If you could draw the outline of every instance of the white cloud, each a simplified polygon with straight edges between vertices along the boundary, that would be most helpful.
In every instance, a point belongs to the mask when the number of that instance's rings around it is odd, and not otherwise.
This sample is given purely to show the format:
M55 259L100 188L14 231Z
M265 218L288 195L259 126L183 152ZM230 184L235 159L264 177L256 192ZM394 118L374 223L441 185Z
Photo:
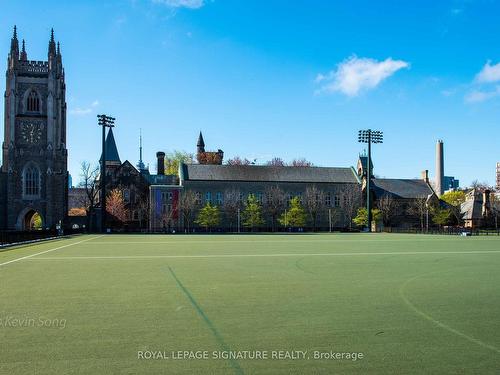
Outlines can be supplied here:
M71 109L69 112L70 114L78 116L81 116L89 114L93 111L92 110L91 108L82 108L76 107L78 108Z
M319 73L315 82L323 84L317 92L340 92L351 97L357 96L362 91L372 89L379 85L382 81L389 77L399 70L405 68L409 68L409 63L402 60L395 60L388 58L383 61L379 61L369 58L360 58L353 56L337 65L336 69L331 71L325 75Z
M488 83L500 81L500 63L493 65L491 65L491 61L487 61L486 63L480 72L476 75L475 80L476 82L483 83Z
M484 91L478 90L474 90L469 93L465 96L465 101L468 103L477 103L486 101L495 97L500 96L500 86L497 86L494 90Z
M89 107L85 108L77 107L73 109L70 109L69 112L72 115L78 116L82 116L87 115L93 112L93 109L99 106L99 102L98 100L94 100L90 105Z
M204 6L205 2L205 0L153 0L154 3L162 4L168 7L173 8L179 8L198 9Z

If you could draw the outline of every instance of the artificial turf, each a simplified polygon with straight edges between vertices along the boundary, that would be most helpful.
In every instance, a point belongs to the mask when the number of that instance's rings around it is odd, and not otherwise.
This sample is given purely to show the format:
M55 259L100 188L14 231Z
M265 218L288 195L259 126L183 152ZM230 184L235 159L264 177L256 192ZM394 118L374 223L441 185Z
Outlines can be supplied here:
M290 234L286 235L88 235L0 251L0 374L7 374L303 374L413 374L500 373L500 236L471 237L388 234ZM362 353L362 359L314 359L315 352ZM268 359L213 359L228 353L250 356L267 353ZM183 356L202 355L193 351L207 351L209 359L172 358L172 352L187 351ZM278 355L298 357L276 359ZM158 359L146 359L151 354Z

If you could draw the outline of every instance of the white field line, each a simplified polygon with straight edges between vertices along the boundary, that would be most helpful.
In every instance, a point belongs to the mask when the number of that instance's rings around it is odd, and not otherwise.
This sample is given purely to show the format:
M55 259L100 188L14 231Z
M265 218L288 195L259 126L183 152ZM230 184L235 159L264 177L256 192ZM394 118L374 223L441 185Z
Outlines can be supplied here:
M416 314L433 323L439 327L446 330L471 342L493 351L500 354L500 349L492 345L486 343L480 340L466 334L440 321L435 319L430 315L416 307L408 298L405 291L407 285L415 280L425 276L438 273L438 271L418 275L407 280L402 284L399 290L400 296L408 307L413 310Z
M98 238L103 237L101 236L97 236L99 237L94 237L76 242L71 243L47 250L33 254L26 256L18 258L2 263L0 263L0 266L2 266L23 260L29 259L38 255L39 255L51 252L68 247L75 245L92 240Z
M101 241L93 242L93 244L106 245L113 245L118 244L129 245L146 244L150 245L161 244L201 244L205 246L214 243L267 243L271 244L276 243L306 243L327 242L333 243L342 242L360 243L371 242L404 242L413 241L417 242L424 241L436 241L436 238L420 238L412 240L404 239L364 239L360 240L348 239L335 239L313 240L306 239L300 240L291 238L284 240L209 240L211 241L203 240L196 241L192 240L164 241ZM451 238L459 241L464 240L457 237ZM499 240L500 238L490 238L493 240ZM448 238L442 238L441 240L451 240Z
M262 257L290 257L321 256L367 256L390 255L422 255L445 254L492 254L500 253L500 250L485 250L483 251L443 251L421 252L373 252L369 253L365 252L345 253L288 253L266 254L223 254L201 255L158 255L118 256L72 256L50 257L39 257L30 260L78 260L107 259L111 260L118 259L128 260L147 259L196 258L229 258Z

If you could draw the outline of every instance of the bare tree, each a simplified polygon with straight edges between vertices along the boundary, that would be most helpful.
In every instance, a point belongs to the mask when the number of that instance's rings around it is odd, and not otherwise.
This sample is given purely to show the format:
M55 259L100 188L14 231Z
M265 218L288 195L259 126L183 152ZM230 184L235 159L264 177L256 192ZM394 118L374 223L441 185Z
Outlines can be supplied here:
M277 157L275 157L266 163L266 165L271 166L284 166L286 165L285 161L281 158Z
M495 190L494 187L490 186L487 182L480 182L480 181L476 179L474 180L473 180L471 184L471 188L476 189L482 192L486 190Z
M229 222L230 230L233 230L233 226L237 225L237 220L239 209L240 211L242 207L242 203L240 195L241 194L240 190L236 189L229 189L224 192L224 199L222 207L225 215Z
M226 162L227 165L251 165L252 163L251 161L246 158L243 159L238 156L233 157L235 158L229 159Z
M314 230L316 230L317 222L321 212L324 208L324 201L325 195L323 191L318 189L315 184L311 186L307 186L304 195L303 199L305 208L308 214Z
M162 222L162 227L164 231L169 230L172 224L174 216L174 211L173 207L165 205L165 209L162 210L160 214L160 219Z
M390 224L392 218L398 213L400 206L398 201L391 195L385 192L377 201L376 207L380 210L384 227Z
M313 163L309 161L308 161L304 158L299 158L301 159L296 159L292 160L289 164L290 166L301 167L309 167L313 166Z
M181 191L180 195L179 204L182 215L184 227L189 234L194 218L195 212L197 205L197 198L195 193L191 190Z
M283 160L282 158L278 157L274 157L274 158L267 162L266 165L271 166L286 166L305 167L309 167L314 166L312 162L308 161L304 158L293 159L292 161L288 163Z
M342 207L345 217L348 222L349 229L353 229L352 228L353 219L356 217L358 209L361 205L361 190L358 185L344 187L341 191L343 198Z
M86 211L87 215L87 224L88 230L92 230L93 222L94 211L99 191L98 190L98 185L99 165L92 165L87 161L83 161L81 164L81 169L80 176L81 180L78 187L85 189L85 194L83 197L82 207L84 207Z
M285 207L285 194L283 190L277 186L273 186L266 188L265 195L266 199L265 200L264 208L265 212L271 219L271 223L272 231L276 230L278 219Z
M418 197L411 200L407 208L407 212L408 214L419 218L420 222L420 226L422 233L424 230L424 224L425 218L430 208L428 205L428 198L424 196L422 197Z
M139 222L139 227L142 228L143 226L143 222L147 222L149 217L149 204L147 195L145 196L139 196L139 198L137 202L135 207L137 211Z

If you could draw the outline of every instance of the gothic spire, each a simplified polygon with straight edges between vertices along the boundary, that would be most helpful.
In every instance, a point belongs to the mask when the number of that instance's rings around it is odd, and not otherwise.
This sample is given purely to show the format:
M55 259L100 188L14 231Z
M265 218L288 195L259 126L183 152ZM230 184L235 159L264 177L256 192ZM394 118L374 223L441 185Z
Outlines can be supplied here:
M197 145L199 151L204 151L205 144L204 141L203 136L201 131L200 131L198 140Z
M54 38L54 31L52 27L51 32L51 37L49 43L49 55L55 55L56 53L56 46Z
M116 144L113 133L112 128L110 128L107 134L105 141L105 160L107 165L110 164L120 165L121 163ZM100 160L101 162L102 160L102 154Z
M60 44L58 40L57 45L57 55L60 56L61 55L60 48Z
M22 49L20 58L22 61L26 61L27 59L27 55L25 47L25 41L23 38L22 43Z
M17 36L17 27L18 26L14 25L13 38L12 36L11 43L11 52L18 53L19 49L19 46Z

